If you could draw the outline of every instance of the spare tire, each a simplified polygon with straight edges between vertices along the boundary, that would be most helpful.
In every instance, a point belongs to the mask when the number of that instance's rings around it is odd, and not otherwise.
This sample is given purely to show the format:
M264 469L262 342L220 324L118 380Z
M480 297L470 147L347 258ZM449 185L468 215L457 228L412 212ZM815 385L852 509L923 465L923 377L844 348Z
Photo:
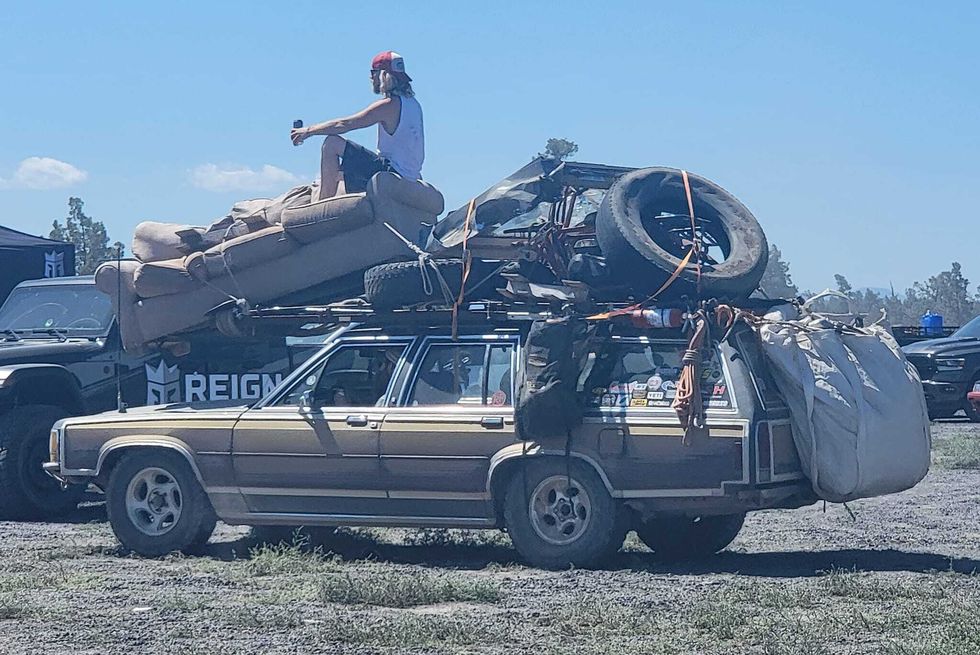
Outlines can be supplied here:
M597 238L613 279L624 281L635 293L652 294L672 275L690 249L691 223L681 171L669 168L645 168L628 173L617 180L602 199L597 218ZM748 209L732 195L709 180L689 173L689 177L698 235L704 245L701 266L700 295L698 289L696 261L691 261L661 297L676 298L682 295L735 299L748 297L758 286L768 262L768 244L760 225Z
M444 297L438 280L430 264L427 271L432 287L432 294L426 294L418 260L378 265L367 270L364 276L365 297L374 308L383 311L426 303L444 304ZM467 299L484 299L496 297L496 289L502 284L501 280L486 279L499 267L499 263L474 260L467 281ZM455 300L459 291L463 269L461 260L432 260L447 283Z

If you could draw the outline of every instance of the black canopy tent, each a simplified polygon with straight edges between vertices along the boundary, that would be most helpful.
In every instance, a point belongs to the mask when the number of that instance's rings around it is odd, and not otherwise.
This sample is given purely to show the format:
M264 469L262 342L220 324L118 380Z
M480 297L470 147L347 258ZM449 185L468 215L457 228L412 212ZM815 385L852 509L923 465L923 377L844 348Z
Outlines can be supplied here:
M73 244L34 236L0 226L0 303L4 300L12 289L21 281L46 277L57 277L75 274L75 250Z

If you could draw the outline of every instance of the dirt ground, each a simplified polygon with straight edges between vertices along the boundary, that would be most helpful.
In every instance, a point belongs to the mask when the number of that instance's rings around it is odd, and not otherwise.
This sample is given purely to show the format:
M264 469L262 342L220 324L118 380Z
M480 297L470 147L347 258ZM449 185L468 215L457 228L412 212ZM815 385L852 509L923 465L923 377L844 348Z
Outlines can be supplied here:
M729 551L699 564L660 565L632 534L624 551L603 570L541 571L520 564L505 535L495 532L367 530L343 531L330 545L330 553L256 545L248 529L220 526L203 555L147 560L120 553L100 504L89 505L70 523L0 523L0 653L424 653L805 653L980 654L980 647L980 439L980 426L948 421L934 426L937 461L927 479L907 493L852 503L853 518L842 505L753 513Z

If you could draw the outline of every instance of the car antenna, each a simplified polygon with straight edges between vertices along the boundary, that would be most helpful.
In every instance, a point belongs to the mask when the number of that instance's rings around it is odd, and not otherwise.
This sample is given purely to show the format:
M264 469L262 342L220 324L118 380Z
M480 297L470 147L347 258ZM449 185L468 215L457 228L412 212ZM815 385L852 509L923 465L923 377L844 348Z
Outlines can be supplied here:
M122 331L121 322L122 316L121 305L122 301L121 294L121 264L122 244L117 242L116 263L117 267L116 276L117 281L116 316L117 327L119 342L119 346L116 350L116 358L115 367L117 411L120 413L126 413L126 404L123 400L122 393L121 366L122 342Z

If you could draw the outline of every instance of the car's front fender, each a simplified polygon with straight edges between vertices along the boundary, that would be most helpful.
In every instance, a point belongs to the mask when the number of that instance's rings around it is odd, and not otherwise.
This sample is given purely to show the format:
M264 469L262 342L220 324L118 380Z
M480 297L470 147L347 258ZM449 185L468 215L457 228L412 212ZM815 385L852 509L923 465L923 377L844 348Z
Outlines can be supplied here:
M92 472L93 477L97 477L107 472L106 468L116 461L125 451L140 448L158 448L171 450L180 453L187 462L201 486L206 486L195 458L195 453L191 447L183 441L177 438L163 435L127 435L114 437L101 446L95 467ZM79 474L68 470L67 475ZM63 469L63 473L67 472Z

